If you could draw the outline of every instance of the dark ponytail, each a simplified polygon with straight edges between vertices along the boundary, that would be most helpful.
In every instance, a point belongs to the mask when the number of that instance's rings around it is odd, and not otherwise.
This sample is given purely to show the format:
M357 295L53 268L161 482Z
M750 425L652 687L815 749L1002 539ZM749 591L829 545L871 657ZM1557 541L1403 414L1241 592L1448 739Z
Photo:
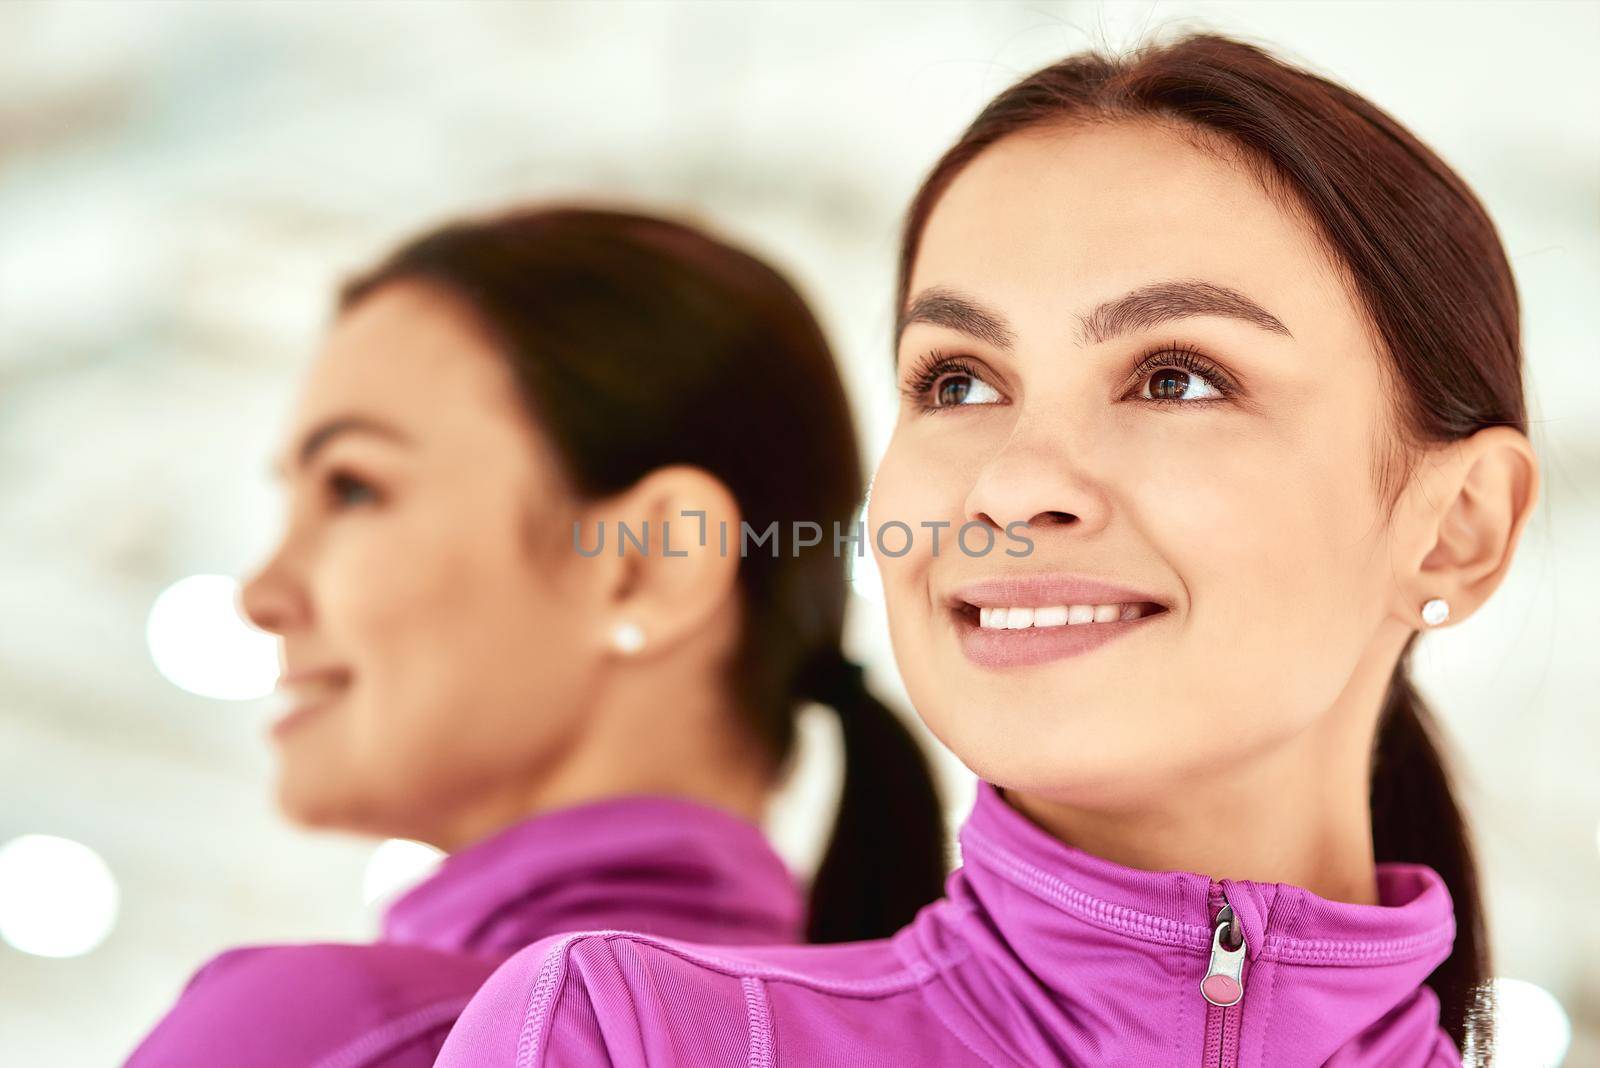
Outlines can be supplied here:
M1434 717L1409 678L1409 656L1420 631L1408 638L1394 670L1379 721L1372 758L1371 805L1375 860L1425 863L1441 875L1456 901L1457 932L1451 956L1430 975L1429 983L1441 1001L1441 1025L1463 1044L1467 1035L1482 1052L1492 1045L1493 987L1483 981L1490 968L1488 936L1483 913L1474 844L1464 815L1457 803L1444 747Z
M454 223L416 238L344 288L340 306L347 308L394 280L421 281L456 299L476 316L506 358L532 421L555 448L578 495L596 499L622 491L656 468L678 463L699 467L726 484L754 538L776 527L778 538L741 555L738 582L742 628L726 681L743 723L779 767L793 750L799 704L810 697L838 710L846 743L845 797L812 896L811 929L828 939L887 936L942 890L944 822L924 756L902 724L864 690L857 671L841 670L840 643L848 600L847 555L838 552L834 532L847 529L865 490L852 416L830 347L805 301L784 277L763 261L688 224L622 211L550 205ZM807 543L793 533L802 522L821 528L821 542ZM740 530L729 530L729 546L740 545Z
M927 820L927 812L939 810L938 795L924 755L905 723L867 689L862 666L846 658L837 646L827 646L812 656L796 678L796 694L832 707L839 716L844 744L843 788L831 840L812 883L808 942L859 941L892 932L907 923L921 907L940 894L946 871L946 836L942 822Z
M1242 149L1223 153L1252 167L1267 187L1310 223L1364 311L1392 397L1371 475L1379 497L1393 507L1423 445L1460 440L1493 425L1528 432L1522 377L1519 307L1512 271L1493 223L1471 190L1439 157L1387 113L1339 84L1275 57L1257 45L1207 32L1136 48L1125 56L1079 53L1026 77L994 98L937 163L909 206L901 245L896 310L903 309L923 229L942 194L970 161L1003 137L1038 126L1075 122L1158 121L1197 133L1195 144ZM1441 875L1452 895L1458 934L1450 956L1427 980L1440 999L1440 1023L1474 1064L1493 1054L1489 947L1474 850L1438 746L1432 718L1411 685L1407 668L1413 633L1395 669L1374 743L1371 795L1376 859L1426 863Z

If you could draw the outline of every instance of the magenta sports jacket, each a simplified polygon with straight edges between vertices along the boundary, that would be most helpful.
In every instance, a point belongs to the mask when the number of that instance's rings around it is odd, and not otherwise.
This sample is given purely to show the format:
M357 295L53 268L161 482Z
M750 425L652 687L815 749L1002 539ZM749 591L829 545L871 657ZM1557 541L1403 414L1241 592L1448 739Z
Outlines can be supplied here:
M610 798L531 817L448 857L432 876L395 901L384 913L381 938L372 944L323 943L251 946L229 950L210 960L191 977L174 1007L127 1060L127 1068L423 1068L433 1064L447 1031L474 991L515 951L552 932L595 927L626 927L704 943L792 943L804 938L803 890L754 823L687 799L659 795Z
M1461 1057L1438 1021L1438 999L1423 980L1450 952L1455 932L1452 902L1438 873L1420 864L1379 864L1380 905L1340 904L1291 885L1220 879L1181 871L1150 872L1116 865L1060 842L1014 808L993 785L980 781L975 805L960 831L963 865L949 876L945 894L889 939L846 944L778 947L720 947L617 930L548 937L509 958L474 998L445 1042L438 1068L643 1068L935 1068L939 1066L1193 1066L1197 1068L1435 1068L1461 1065Z

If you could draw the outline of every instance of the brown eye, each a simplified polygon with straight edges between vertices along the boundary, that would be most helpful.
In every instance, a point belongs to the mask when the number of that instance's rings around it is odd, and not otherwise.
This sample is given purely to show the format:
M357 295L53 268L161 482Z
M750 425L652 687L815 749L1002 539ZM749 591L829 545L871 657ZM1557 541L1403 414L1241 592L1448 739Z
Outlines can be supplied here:
M967 375L946 377L936 388L936 403L943 405L956 405L961 404L969 392L971 380Z
M933 408L946 408L994 403L1000 399L998 392L981 379L965 372L951 372L936 381L930 390Z
M1241 390L1231 375L1199 351L1175 341L1150 351L1137 362L1126 381L1131 385L1136 384L1132 398L1167 407L1205 407L1231 399Z
M936 350L931 350L910 373L901 391L906 400L923 412L940 412L965 407L1002 403L1003 399L995 387L991 386L982 372L968 360L948 357Z
M1163 369L1151 377L1153 383L1151 392L1153 399L1182 399L1190 378L1187 372L1176 369Z
M372 485L364 480L347 472L335 471L326 479L329 498L336 507L342 508L374 503L378 500L378 494Z
M1216 400L1226 397L1227 393L1202 374L1174 366L1160 367L1144 377L1147 390L1140 395L1145 399L1163 403L1183 403Z

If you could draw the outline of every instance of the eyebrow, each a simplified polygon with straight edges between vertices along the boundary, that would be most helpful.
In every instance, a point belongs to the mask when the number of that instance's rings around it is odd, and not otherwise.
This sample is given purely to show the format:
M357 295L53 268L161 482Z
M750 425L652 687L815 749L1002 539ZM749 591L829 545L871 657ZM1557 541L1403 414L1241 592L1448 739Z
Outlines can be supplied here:
M295 452L295 465L303 469L318 452L338 436L349 433L365 433L385 439L397 444L412 445L412 439L398 429L377 419L355 415L346 415L327 420L305 435ZM286 477L287 471L281 460L271 464L271 473L279 479Z
M1099 344L1119 336L1179 319L1208 315L1232 318L1287 337L1294 336L1282 322L1251 299L1231 288L1202 280L1182 279L1149 283L1104 303L1078 318L1080 344ZM896 333L897 338L913 322L925 322L957 330L1009 352L1016 336L1002 315L951 289L936 285L920 292L903 314Z

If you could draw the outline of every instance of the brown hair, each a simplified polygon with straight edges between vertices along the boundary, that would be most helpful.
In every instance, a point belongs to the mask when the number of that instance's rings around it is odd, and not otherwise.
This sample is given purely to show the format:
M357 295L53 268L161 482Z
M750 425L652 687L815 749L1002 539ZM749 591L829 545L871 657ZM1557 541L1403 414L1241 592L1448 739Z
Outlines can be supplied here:
M845 744L845 780L833 832L811 886L807 939L816 942L878 938L894 932L943 890L946 848L942 811L926 758L903 722L865 688L860 668L841 652L849 557L834 551L833 524L848 531L864 490L861 461L846 397L824 333L794 286L765 262L685 224L623 211L551 206L456 222L416 238L346 285L340 297L343 310L396 279L424 281L463 301L496 340L516 379L527 414L557 451L578 494L591 499L622 491L654 469L673 464L697 465L727 485L756 538L776 522L781 540L797 521L822 525L822 543L809 548L773 541L742 556L738 576L743 626L728 682L748 725L780 764L794 749L798 705L809 698L837 710Z
M909 207L903 233L896 308L903 309L921 235L933 209L956 175L984 149L1011 134L1036 127L1119 121L1157 121L1251 168L1267 189L1312 226L1359 303L1394 395L1386 447L1375 449L1374 484L1391 509L1409 477L1417 445L1461 439L1492 425L1528 430L1521 374L1519 305L1512 274L1494 225L1473 192L1430 149L1374 104L1316 73L1290 65L1256 45L1205 32L1136 48L1124 57L1083 52L1038 71L998 94L935 165ZM1370 801L1376 859L1428 864L1442 876L1453 898L1458 933L1451 954L1426 980L1439 998L1441 1024L1463 1052L1483 1057L1493 1048L1489 947L1473 844L1436 736L1438 727L1408 677L1414 632L1401 650L1385 697L1371 761Z

